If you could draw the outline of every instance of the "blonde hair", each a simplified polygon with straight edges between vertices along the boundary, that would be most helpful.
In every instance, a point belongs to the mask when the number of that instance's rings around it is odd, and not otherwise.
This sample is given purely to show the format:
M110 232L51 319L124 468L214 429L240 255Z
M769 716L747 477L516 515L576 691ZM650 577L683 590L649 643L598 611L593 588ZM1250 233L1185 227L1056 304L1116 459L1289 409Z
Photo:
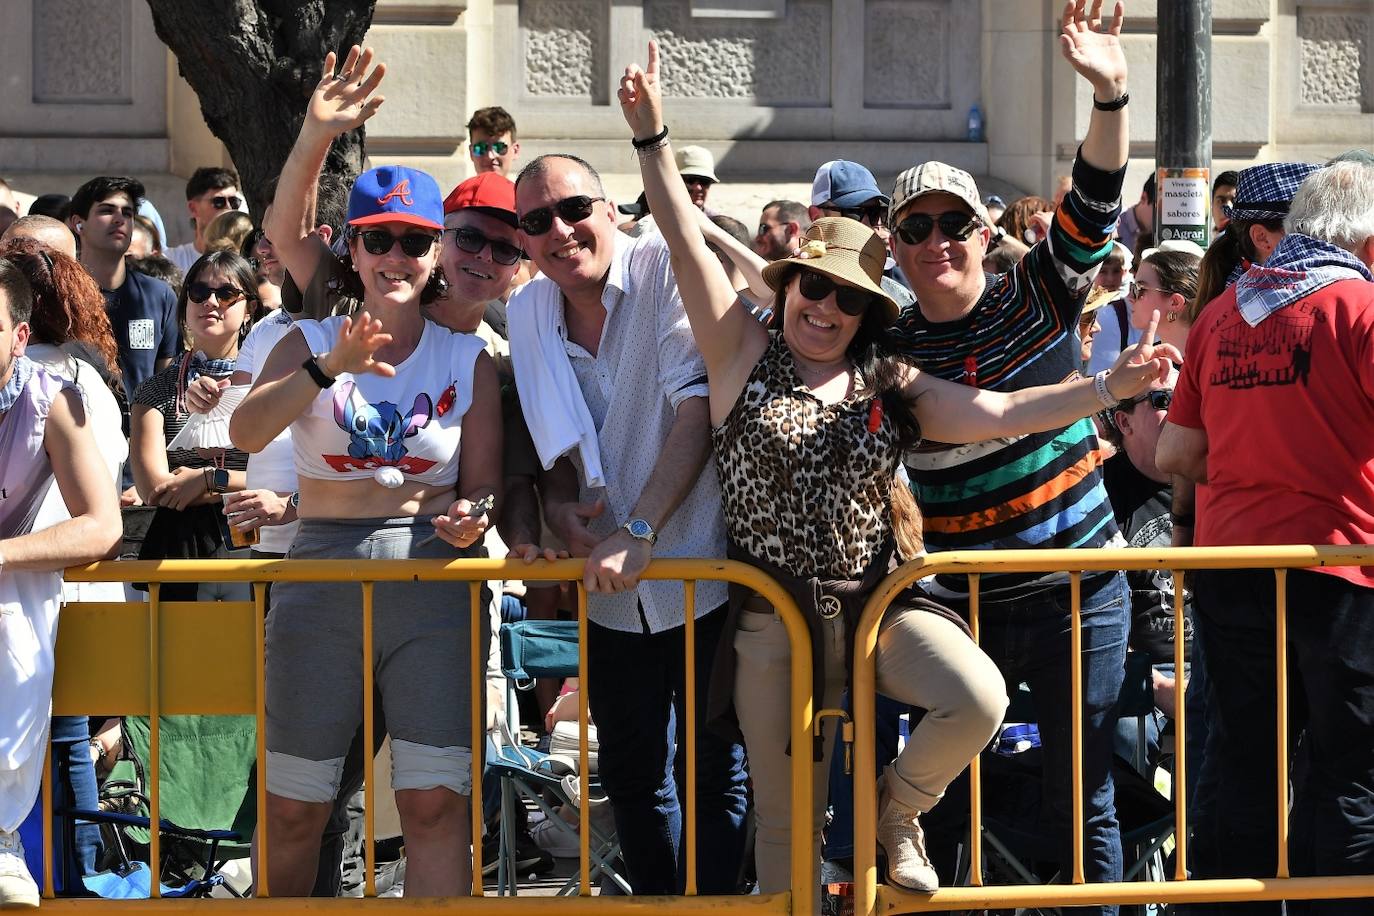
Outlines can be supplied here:
M244 239L253 229L252 219L245 213L234 209L220 214L212 221L206 231L206 252L224 250L238 252Z

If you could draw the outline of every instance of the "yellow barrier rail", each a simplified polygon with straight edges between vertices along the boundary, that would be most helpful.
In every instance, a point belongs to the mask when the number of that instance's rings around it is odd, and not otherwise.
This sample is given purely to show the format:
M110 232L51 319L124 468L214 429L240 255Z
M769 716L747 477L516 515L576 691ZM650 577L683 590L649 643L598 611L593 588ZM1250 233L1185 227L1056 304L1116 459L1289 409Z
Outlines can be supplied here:
M1374 897L1374 875L1291 878L1288 871L1288 833L1286 599L1286 570L1347 566L1374 566L1374 547L1280 546L1215 548L977 551L944 552L913 560L892 573L869 598L854 637L853 698L855 727L854 772L874 773L875 664L878 629L887 607L911 584L930 575L967 575L970 580L970 624L976 639L979 632L979 575L986 573L1068 572L1071 576L1072 618L1071 628L1073 856L1070 885L981 886L981 791L978 759L971 764L970 849L974 886L943 888L932 894L918 894L878 884L874 842L856 840L875 836L877 789L873 779L854 779L855 916L985 908L1070 906L1074 905L1213 902ZM1171 572L1175 581L1175 633L1184 633L1183 573L1191 570L1274 569L1277 593L1276 660L1278 787L1276 800L1279 845L1277 874L1274 878L1189 880L1186 875L1187 847L1185 772L1186 713L1179 702L1176 719L1176 765L1173 779L1175 811L1175 881L1084 884L1083 861L1081 608L1079 598L1083 572L1156 569ZM1175 671L1184 671L1184 643L1175 643Z
M537 562L465 559L352 562L341 560L191 560L103 562L66 571L68 582L149 582L149 602L73 603L62 610L53 710L58 715L82 715L94 710L150 717L148 774L150 818L159 822L159 716L177 714L252 714L257 720L258 859L265 863L271 838L267 829L264 646L267 583L279 582L356 582L362 588L364 748L373 747L371 646L374 585L378 582L423 581L467 582L472 599L471 668L472 710L482 709L486 663L479 630L488 624L479 597L482 582L509 579L578 582L581 772L588 772L587 594L581 583L583 561ZM730 911L777 914L809 911L817 876L810 845L811 760L805 753L792 754L792 864L790 892L749 897L696 896L695 681L693 659L696 580L716 580L745 585L773 604L785 626L794 658L810 658L809 627L791 598L773 579L747 564L723 560L654 559L642 579L683 581L686 625L687 792L684 841L687 845L687 897L591 897L589 792L580 793L580 885L578 898L490 897L483 901L480 912L494 915L543 913L555 907L573 912L660 912L683 916ZM219 913L267 914L355 909L357 901L344 899L272 898L265 866L256 877L258 898L242 901L159 900L158 881L152 881L152 900L53 899L52 785L44 779L43 816L46 831L43 876L44 909L129 913L194 911L208 906ZM213 639L209 639L205 603L161 601L162 583L203 581L252 583L253 602L213 602ZM807 748L813 713L811 665L791 665L789 731L793 748ZM374 897L373 756L364 753L366 896ZM483 897L480 803L472 808L473 854L472 897ZM387 905L455 912L471 909L468 897L393 902ZM485 723L474 713L472 744L475 753L484 746ZM151 830L150 862L160 862L159 830ZM101 659L120 658L120 677L113 681ZM481 766L474 766L472 799L482 798Z

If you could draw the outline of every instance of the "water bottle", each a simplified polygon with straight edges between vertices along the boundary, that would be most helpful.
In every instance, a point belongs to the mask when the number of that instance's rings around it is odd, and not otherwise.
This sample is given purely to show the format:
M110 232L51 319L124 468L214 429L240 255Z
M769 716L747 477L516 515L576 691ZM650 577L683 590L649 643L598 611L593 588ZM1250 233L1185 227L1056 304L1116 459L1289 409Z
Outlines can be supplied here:
M969 142L984 143L984 118L979 105L975 104L969 110L967 118L967 138Z

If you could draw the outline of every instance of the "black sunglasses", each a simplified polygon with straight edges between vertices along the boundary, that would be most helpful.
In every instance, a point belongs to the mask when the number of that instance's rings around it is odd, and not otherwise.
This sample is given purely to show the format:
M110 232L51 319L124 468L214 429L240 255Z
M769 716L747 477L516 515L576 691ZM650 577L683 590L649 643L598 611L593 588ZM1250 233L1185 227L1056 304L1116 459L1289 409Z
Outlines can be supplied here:
M414 258L419 258L428 254L438 236L429 233L409 232L398 237L383 229L362 231L357 233L365 250L372 255L384 255L390 252L398 241L405 255Z
M197 304L204 304L213 294L220 305L231 306L246 297L244 291L232 285L225 285L218 287L213 287L204 282L198 281L187 286L187 296L190 301Z
M942 234L950 239L961 242L967 240L981 223L976 217L967 213L956 211L949 211L935 217L925 214L914 214L909 216L894 227L896 234L905 244L916 245L925 242L931 235L937 223Z
M480 141L471 144L472 154L479 157L484 156L489 152L493 151L498 155L505 155L509 149L509 145L503 141Z
M1136 405L1148 400L1152 408L1156 410L1168 410L1172 402L1173 388L1162 388L1160 389L1153 389L1143 394L1119 403L1116 409L1129 412Z
M505 266L513 265L523 257L523 251L518 247L505 242L490 238L479 231L468 227L445 229L445 233L451 233L455 243L459 249L471 254L478 254L489 244L493 262Z
M880 204L873 204L860 207L850 208L845 208L828 205L819 208L825 212L835 214L861 222L872 227L885 225L888 209Z
M232 209L236 210L240 207L242 200L239 196L233 195L218 195L211 198L211 202L214 208L218 210Z
M803 296L813 301L821 301L834 291L838 308L847 315L854 317L863 315L873 300L872 294L857 288L840 284L827 275L815 270L801 269L799 273L799 290Z
M590 217L596 202L604 201L605 197L589 197L582 194L561 200L549 207L542 207L531 211L520 217L519 226L528 236L538 236L548 232L552 225L554 211L566 223L570 224L580 222Z

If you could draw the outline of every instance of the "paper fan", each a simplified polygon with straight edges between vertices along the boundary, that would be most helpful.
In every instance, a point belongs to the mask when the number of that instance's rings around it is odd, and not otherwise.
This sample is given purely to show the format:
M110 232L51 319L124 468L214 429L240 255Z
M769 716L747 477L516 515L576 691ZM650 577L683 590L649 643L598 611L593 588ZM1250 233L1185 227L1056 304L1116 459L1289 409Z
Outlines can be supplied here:
M251 388L247 385L225 387L217 404L206 414L191 414L186 424L168 445L168 450L225 449L234 447L229 435L229 422L234 411L246 396Z

